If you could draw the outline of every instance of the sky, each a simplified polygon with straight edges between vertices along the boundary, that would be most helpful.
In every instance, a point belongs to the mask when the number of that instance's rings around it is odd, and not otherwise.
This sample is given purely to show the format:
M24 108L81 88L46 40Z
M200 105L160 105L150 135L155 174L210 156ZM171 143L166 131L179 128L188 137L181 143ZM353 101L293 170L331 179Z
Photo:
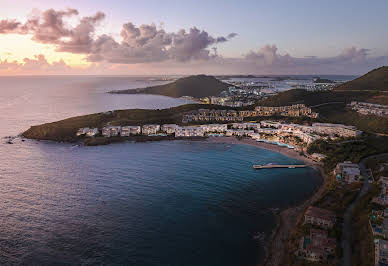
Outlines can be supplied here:
M109 1L95 0L72 1L38 0L0 0L0 75L82 74L136 75L209 74L362 74L380 66L388 65L388 35L386 29L388 22L388 0L362 1L351 0L334 1L316 1L306 0L284 1L276 0L272 1L248 0L244 1L216 0L209 1L195 0L113 0Z

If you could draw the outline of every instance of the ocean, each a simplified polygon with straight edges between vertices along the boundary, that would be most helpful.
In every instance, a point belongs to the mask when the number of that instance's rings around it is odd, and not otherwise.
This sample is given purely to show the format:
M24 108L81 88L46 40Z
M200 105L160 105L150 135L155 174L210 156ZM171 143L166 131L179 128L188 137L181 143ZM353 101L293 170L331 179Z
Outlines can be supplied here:
M0 265L175 265L255 265L263 259L265 246L276 222L274 211L304 201L322 181L312 168L296 169L252 170L252 164L271 163L298 163L298 161L280 154L246 145L234 145L196 141L168 141L144 143L119 143L106 146L84 147L71 144L16 139L12 145L6 143L4 137L17 135L32 125L55 121L73 116L116 109L139 108L157 109L180 105L188 101L160 96L142 95L114 95L105 93L110 90L142 87L165 83L141 77L0 77Z

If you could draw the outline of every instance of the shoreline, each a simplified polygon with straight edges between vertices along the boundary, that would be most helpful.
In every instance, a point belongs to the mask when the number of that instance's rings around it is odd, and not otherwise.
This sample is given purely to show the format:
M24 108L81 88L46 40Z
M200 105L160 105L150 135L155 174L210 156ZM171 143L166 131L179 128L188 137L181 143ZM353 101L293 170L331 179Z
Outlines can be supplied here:
M296 225L303 216L304 210L314 201L321 196L325 189L328 181L328 177L320 164L308 158L301 155L296 151L275 145L256 141L252 139L245 139L239 140L234 137L219 137L215 138L208 138L207 141L213 143L238 144L242 144L249 145L279 153L280 153L288 157L300 160L304 162L309 166L317 170L322 180L321 184L315 189L307 199L297 205L289 206L288 208L281 210L279 214L276 214L277 224L270 235L268 243L264 247L265 253L265 257L261 264L267 266L275 266L280 265L286 253L287 244L289 237L295 228Z

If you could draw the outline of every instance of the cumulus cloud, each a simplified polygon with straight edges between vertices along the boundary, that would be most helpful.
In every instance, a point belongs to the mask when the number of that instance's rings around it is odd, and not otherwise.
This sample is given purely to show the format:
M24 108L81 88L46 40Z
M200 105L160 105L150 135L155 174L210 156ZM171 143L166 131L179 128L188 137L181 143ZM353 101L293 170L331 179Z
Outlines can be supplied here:
M119 39L106 34L96 35L96 29L105 17L104 13L98 12L90 16L80 16L78 10L69 8L65 10L58 10L50 9L36 13L25 22L9 19L0 20L0 34L30 34L33 40L40 43L54 45L57 51L84 55L91 64L88 69L92 73L100 71L124 71L119 74L133 73L137 69L155 69L152 73L167 74L186 73L184 74L196 73L197 71L216 74L244 74L248 73L265 74L312 74L327 73L360 74L379 66L388 64L388 56L371 57L368 49L353 47L347 48L335 56L322 58L314 56L302 57L295 57L287 53L281 54L275 44L267 44L238 58L225 58L217 55L217 45L227 42L236 37L238 33L230 33L225 36L213 36L204 30L193 27L187 30L183 29L173 32L168 32L154 24L135 25L131 22L123 24L119 32ZM0 61L0 69L63 71L69 71L70 67L62 61L49 64L42 54L30 59L26 59L20 64L16 62Z
M194 27L187 31L183 29L175 33L167 32L162 29L157 29L156 24L135 26L132 22L123 25L120 35L123 41L118 42L111 37L106 35L99 36L92 45L92 49L88 56L88 60L94 62L105 61L115 63L129 64L134 63L159 62L169 60L184 62L192 60L207 60L215 56L210 52L214 45L225 42L235 36L219 37L214 37L210 35L205 31Z
M206 31L193 27L187 32L183 29L176 32L167 32L162 29L158 29L155 24L136 26L130 22L123 25L120 33L121 41L117 41L112 37L108 35L95 36L95 30L99 22L105 18L105 14L98 11L95 15L87 17L81 17L78 24L73 27L67 23L67 18L80 15L77 9L70 9L58 11L53 9L49 9L29 19L23 24L15 20L2 20L0 23L0 34L12 33L25 34L32 34L33 40L42 43L55 45L57 51L84 54L86 55L88 60L94 62L105 61L115 63L122 63L126 64L150 62L158 62L168 60L173 60L185 62L193 59L198 60L207 60L212 57L210 52L214 45L225 42L236 36L236 33L231 33L226 36L213 37Z

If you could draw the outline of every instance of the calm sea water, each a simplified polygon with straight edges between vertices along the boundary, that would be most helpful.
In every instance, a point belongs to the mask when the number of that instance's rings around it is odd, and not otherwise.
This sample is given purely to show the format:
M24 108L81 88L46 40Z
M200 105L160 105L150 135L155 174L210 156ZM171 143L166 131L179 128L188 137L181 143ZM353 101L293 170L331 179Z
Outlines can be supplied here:
M263 232L268 236L275 225L275 219L271 208L282 208L301 201L310 195L321 180L312 169L286 169L255 171L251 168L253 163L297 163L294 159L275 153L249 146L182 141L145 143L125 143L95 147L80 147L69 144L16 140L13 145L6 144L3 138L0 143L0 264L73 265L254 265L263 258L263 241L253 236ZM64 77L21 77L15 78L0 78L0 137L15 135L33 125L82 114L124 108L163 108L185 103L181 100L155 96L105 94L107 90L135 87L158 83L130 78Z

